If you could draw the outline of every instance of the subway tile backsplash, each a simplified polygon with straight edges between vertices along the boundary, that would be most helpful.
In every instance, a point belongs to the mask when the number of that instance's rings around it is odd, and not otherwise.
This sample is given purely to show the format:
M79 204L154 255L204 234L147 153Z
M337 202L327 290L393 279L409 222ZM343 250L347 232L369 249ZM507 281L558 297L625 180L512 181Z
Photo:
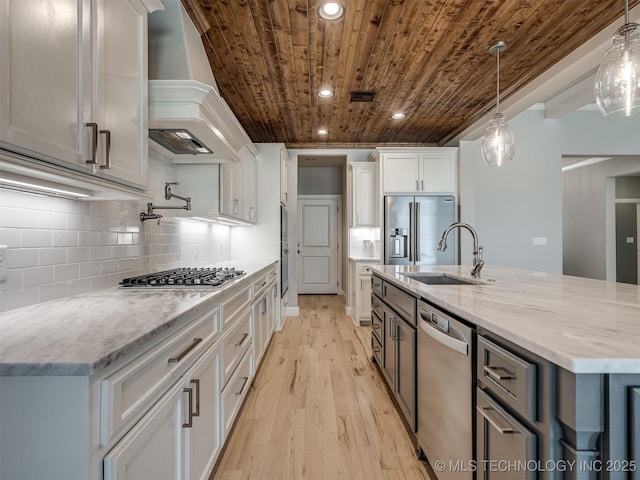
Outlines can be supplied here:
M7 280L0 283L0 312L32 304L115 286L124 278L150 272L183 266L202 266L228 260L230 255L229 226L164 217L158 226L155 221L140 222L139 215L146 207L146 203L133 201L86 202L0 189L0 245L8 245L7 262Z

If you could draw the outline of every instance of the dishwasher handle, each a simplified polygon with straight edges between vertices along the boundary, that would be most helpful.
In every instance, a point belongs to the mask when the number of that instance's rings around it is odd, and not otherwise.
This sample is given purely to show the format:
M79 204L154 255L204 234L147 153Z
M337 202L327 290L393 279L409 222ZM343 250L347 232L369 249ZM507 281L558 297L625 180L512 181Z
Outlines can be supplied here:
M421 310L420 315L420 325L421 329L435 340L453 350L463 355L469 355L469 344L466 342L453 337L449 334L445 333L431 324L427 316ZM456 332L455 328L449 321L448 328L448 332Z

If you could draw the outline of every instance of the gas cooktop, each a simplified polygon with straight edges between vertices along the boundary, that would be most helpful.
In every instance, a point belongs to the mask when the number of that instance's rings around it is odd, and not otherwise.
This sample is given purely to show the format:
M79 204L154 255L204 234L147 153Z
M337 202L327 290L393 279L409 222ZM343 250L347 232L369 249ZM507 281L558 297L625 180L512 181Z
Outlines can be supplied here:
M230 267L221 268L219 267L212 267L208 268L180 268L169 270L123 279L120 285L126 288L136 287L141 288L152 287L179 288L184 287L203 288L217 287L244 274L246 272Z

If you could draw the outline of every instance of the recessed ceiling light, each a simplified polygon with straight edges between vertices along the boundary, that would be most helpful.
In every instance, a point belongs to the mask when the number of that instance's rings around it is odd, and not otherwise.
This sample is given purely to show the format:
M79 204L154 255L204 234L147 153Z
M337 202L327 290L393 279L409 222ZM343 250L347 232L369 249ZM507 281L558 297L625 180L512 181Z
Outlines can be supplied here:
M328 135L328 130L324 129L320 129L315 132L319 135Z
M333 96L334 94L334 92L332 90L328 89L322 89L317 92L317 95L322 98L329 98Z
M392 114L392 119L402 119L406 117L406 114L405 114L401 112L397 112L397 113Z
M339 3L335 2L325 2L320 5L318 9L319 16L326 20L334 20L338 19L344 15L345 10L344 6Z

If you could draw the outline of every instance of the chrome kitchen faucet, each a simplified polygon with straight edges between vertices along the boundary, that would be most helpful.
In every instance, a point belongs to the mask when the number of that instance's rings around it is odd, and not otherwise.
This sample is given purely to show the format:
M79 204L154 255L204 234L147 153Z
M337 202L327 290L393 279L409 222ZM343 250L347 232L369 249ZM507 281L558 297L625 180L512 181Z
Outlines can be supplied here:
M446 239L450 231L455 228L465 228L470 232L473 238L473 260L471 268L471 276L475 278L480 278L480 273L484 263L482 258L483 254L483 247L478 245L478 237L474 228L468 224L459 222L450 225L450 226L445 229L439 242L437 248L438 251L445 251L447 247Z

